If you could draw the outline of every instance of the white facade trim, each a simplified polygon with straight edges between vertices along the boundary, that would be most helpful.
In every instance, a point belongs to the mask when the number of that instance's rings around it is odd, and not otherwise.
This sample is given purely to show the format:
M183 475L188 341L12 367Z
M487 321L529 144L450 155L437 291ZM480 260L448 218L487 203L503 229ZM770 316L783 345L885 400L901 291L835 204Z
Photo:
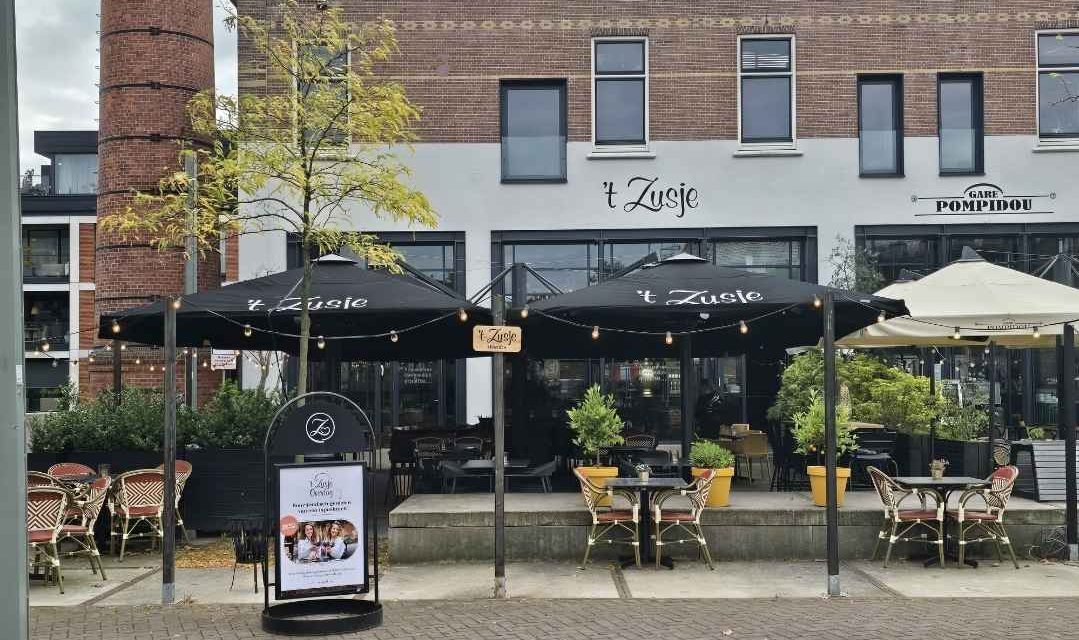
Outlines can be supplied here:
M33 225L60 225L76 223L81 224L94 224L97 220L97 216L93 215L52 215L32 216L24 215L21 220L22 226Z

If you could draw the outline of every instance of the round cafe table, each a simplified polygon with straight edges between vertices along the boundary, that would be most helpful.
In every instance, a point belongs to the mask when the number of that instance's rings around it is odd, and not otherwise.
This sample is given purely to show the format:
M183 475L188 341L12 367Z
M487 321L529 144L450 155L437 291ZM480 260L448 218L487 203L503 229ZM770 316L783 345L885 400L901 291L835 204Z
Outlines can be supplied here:
M685 488L688 484L680 478L667 478L650 476L646 481L636 477L619 477L606 479L605 486L614 489L638 491L640 498L640 520L639 524L641 535L645 542L642 546L640 555L642 566L647 566L654 561L654 543L652 514L650 508L651 493L658 490ZM673 569L673 561L668 555L660 559L663 566ZM635 564L635 558L622 559L622 567Z
M969 477L943 477L938 479L930 476L915 476L913 477L895 477L895 481L904 486L922 491L932 491L938 495L947 509L948 500L951 493L957 490L964 490L988 486L988 482L984 479ZM958 561L958 554L955 549L950 549L945 542L946 558ZM939 557L933 555L924 562L926 567L939 564ZM967 558L964 563L975 568L979 565L977 561ZM944 524L945 539L947 542L948 536L947 517Z

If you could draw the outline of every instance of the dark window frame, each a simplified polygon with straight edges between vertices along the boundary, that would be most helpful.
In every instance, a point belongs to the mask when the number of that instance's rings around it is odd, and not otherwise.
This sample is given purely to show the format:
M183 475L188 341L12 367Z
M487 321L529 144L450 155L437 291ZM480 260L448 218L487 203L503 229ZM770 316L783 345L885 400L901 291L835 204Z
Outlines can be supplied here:
M984 175L984 84L983 73L939 73L937 79L937 101L938 161L939 176L977 176ZM969 82L971 86L971 103L972 125L975 136L975 149L974 166L972 170L962 169L946 169L943 165L943 141L941 135L943 128L942 118L943 114L941 99L941 85L953 82Z
M856 85L858 137L859 145L859 178L905 178L904 167L904 139L905 133L903 108L904 104L903 95L904 82L902 74L865 74L857 76ZM886 84L892 84L893 90L893 105L896 151L896 167L894 171L865 171L862 166L862 85L867 84Z
M796 145L796 54L794 34L776 34L760 35L752 34L740 36L737 43L737 109L739 145L752 147L759 146ZM743 117L745 80L754 78L786 78L788 82L788 120L786 137L746 138L743 131ZM788 45L788 65L784 70L747 71L743 70L743 56L742 51L744 43L748 41L786 41Z
M648 36L612 37L594 37L591 42L592 64L591 72L592 116L592 139L593 147L607 151L646 149L650 143L649 125L650 77L649 43ZM597 108L598 92L597 88L600 82L618 82L620 81L639 82L642 86L641 130L642 138L638 139L600 140L598 136L598 112ZM642 44L643 70L639 72L602 72L597 69L598 58L597 49L600 44L634 42Z
M1035 108L1038 140L1059 144L1079 138L1079 129L1058 133L1046 133L1042 131L1043 124L1041 115L1042 107L1041 91L1044 78L1048 77L1055 73L1066 73L1079 75L1079 62L1073 63L1042 63L1040 55L1040 42L1043 37L1070 36L1079 36L1079 31L1072 29L1062 29L1058 30L1036 31L1034 44L1036 83Z
M568 116L567 112L568 84L565 78L543 78L541 79L504 79L500 81L499 89L500 169L500 181L504 184L562 184L568 181L567 163L568 151ZM561 151L561 176L539 176L521 177L507 176L507 159L503 141L506 137L507 115L507 90L512 88L543 87L558 88L560 93L559 110L559 124L563 139Z

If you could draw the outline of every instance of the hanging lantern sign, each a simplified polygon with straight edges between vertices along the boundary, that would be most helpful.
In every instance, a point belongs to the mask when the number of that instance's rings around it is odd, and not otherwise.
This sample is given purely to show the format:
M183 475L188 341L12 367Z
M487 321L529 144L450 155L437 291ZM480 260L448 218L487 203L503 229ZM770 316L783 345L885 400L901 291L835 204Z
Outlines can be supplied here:
M516 353L521 351L522 345L522 328L515 326L499 326L477 325L473 327L473 336L472 345L474 350L478 352L503 352Z

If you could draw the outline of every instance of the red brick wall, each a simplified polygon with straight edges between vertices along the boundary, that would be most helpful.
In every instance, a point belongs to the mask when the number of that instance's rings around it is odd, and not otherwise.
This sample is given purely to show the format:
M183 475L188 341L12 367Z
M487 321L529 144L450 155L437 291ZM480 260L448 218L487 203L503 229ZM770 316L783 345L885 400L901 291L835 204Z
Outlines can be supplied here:
M733 139L737 136L736 87L736 44L739 33L773 31L797 36L797 125L799 137L852 137L856 135L856 76L862 72L904 73L906 135L936 135L936 73L943 71L982 71L984 75L986 134L1034 134L1034 29L1079 26L1079 5L1059 1L1029 0L891 1L887 0L731 2L580 0L568 1L534 0L465 3L454 0L339 0L351 20L359 23L383 15L397 24L401 54L380 70L405 85L410 98L425 109L419 131L425 141L499 142L499 79L538 76L568 79L570 139L591 139L590 38L596 35L641 34L650 37L650 134L656 140ZM264 61L258 60L248 42L240 41L240 85L242 93L279 90L268 80ZM265 17L272 0L238 0L239 11Z
M96 235L96 224L79 224L79 277L81 282L95 282L95 271L96 259L95 255Z

